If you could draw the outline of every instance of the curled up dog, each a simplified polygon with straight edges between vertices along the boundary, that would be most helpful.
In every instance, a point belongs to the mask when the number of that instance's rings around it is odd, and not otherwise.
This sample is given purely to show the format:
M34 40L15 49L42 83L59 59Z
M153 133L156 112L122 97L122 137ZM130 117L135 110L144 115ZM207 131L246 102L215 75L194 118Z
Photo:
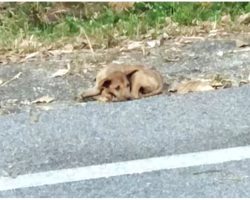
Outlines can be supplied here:
M80 95L80 99L84 100L83 99L88 97L92 97L97 100L102 101L122 101L126 100L135 99L156 95L161 93L163 89L163 79L160 74L156 71L152 69L146 68L140 65L124 65L112 64L102 69L97 75L96 78L96 82L94 87L84 92Z

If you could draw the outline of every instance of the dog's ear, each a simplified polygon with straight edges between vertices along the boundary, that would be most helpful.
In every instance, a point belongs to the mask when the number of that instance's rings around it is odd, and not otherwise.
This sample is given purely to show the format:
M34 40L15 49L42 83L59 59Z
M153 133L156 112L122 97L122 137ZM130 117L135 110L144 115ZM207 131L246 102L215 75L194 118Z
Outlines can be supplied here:
M130 80L132 75L139 70L137 69L132 69L125 71L126 77L127 75L128 80Z
M109 88L110 84L111 86L112 81L109 79L104 79L103 81L102 79L100 86L105 88Z

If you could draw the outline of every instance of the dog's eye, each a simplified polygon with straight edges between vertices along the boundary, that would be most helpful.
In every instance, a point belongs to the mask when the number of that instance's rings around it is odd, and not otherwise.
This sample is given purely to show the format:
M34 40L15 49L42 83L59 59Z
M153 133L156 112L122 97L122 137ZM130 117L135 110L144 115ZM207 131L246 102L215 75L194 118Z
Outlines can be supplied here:
M120 88L120 86L118 86L114 89L117 90L121 89Z
M130 87L130 86L129 82L126 86L126 87Z

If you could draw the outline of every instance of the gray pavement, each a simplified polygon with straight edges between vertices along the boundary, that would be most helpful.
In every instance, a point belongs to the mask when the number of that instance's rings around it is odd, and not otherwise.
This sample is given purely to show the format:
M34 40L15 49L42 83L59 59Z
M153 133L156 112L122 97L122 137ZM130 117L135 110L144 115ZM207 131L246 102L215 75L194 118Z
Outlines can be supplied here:
M61 104L56 106L54 110L44 111L35 108L31 111L0 116L0 125L1 129L0 138L0 166L1 176L10 176L14 177L18 175L59 169L80 167L84 166L168 155L178 154L239 146L245 146L250 144L250 100L250 86L246 85L239 88L233 88L209 92L172 96L157 96L136 101L106 104L100 103L87 103L71 106ZM22 189L10 192L0 192L0 195L20 197L25 196L63 196L100 197L104 196L113 197L128 197L136 196L145 197L161 197L226 196L233 197L248 196L250 185L248 165L250 161L241 161L222 165L208 166L214 175L214 180L210 172L199 175L185 172L193 169L180 169L125 176L96 180L30 189ZM217 175L221 176L231 170L235 175L242 172L245 177L233 187L230 181L222 184L214 183ZM203 170L203 166L194 168L196 173ZM37 121L32 120L32 115L37 115ZM223 171L213 173L218 168ZM195 190L195 185L202 190ZM148 181L154 185L147 186ZM183 184L188 187L183 189Z
M126 197L129 198L133 197L142 198L146 198L150 197L155 198L177 197L194 198L200 197L221 198L225 197L232 198L250 197L250 160L238 162L230 162L217 165L203 166L171 170L165 170L137 175L130 175L92 180L46 186L24 189L20 189L0 193L0 197L58 197L56 198L65 197L74 198L83 197L102 198L100 197L113 198L111 197L122 198Z

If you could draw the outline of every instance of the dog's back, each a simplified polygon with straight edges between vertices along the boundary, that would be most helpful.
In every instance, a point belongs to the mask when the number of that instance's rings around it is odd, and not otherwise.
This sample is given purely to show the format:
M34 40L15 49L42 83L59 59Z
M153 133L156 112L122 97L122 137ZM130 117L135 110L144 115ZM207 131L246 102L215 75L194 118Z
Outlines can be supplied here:
M161 93L163 91L163 87L164 85L162 76L156 71L151 69L143 68L145 69L140 70L136 72L132 75L130 80L131 84L131 94L133 98L137 98L151 96Z
M116 64L112 63L110 64L99 71L96 77L96 81L99 81L106 78L106 77L111 76L109 75L117 71L120 72L127 74L128 73L131 71L138 70L143 70L143 66L139 65L134 65L120 64Z

